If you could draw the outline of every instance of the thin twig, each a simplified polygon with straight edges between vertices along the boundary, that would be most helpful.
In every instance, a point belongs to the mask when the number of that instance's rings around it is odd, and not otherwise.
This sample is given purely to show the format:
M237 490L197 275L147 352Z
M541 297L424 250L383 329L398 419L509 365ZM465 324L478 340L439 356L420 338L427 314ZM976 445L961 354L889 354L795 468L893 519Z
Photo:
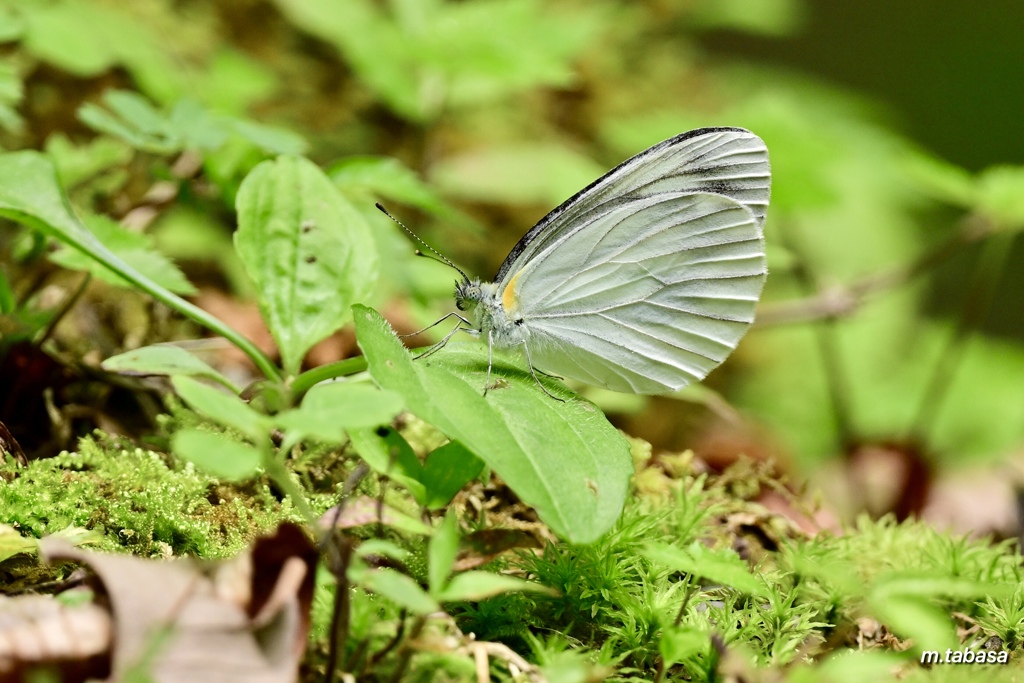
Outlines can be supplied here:
M992 235L996 229L991 223L979 215L972 214L964 219L959 230L949 239L923 254L909 263L866 276L846 286L837 285L821 288L811 295L795 300L763 305L758 311L756 325L762 327L767 326L800 323L850 316L873 296L901 286L944 262L961 251L964 247Z

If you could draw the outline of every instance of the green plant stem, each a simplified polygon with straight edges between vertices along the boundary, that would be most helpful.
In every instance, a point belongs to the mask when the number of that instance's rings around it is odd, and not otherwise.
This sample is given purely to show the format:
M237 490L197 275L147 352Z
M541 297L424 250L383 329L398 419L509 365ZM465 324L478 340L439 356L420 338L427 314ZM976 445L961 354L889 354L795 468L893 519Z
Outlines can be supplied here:
M339 377L352 375L367 370L367 363L364 357L360 356L323 365L302 373L295 377L291 384L291 389L294 396L300 396L320 382Z
M296 507L311 526L316 524L317 516L309 506L302 490L292 479L289 472L280 459L266 450L263 460L263 466L269 476L293 502Z
M123 277L164 304L226 339L245 353L269 380L282 381L282 376L280 369L248 339L216 317L167 290L146 279L134 278L129 272L116 271ZM109 267L114 268L111 264L104 262Z
M160 302L228 340L244 352L268 379L282 380L281 371L249 340L219 319L168 290L126 263L93 236L78 219L66 197L61 195L66 213L62 225L51 224L28 212L0 210L0 214L22 223L69 245L102 264L137 288L145 292ZM55 187L59 188L59 183L54 179Z

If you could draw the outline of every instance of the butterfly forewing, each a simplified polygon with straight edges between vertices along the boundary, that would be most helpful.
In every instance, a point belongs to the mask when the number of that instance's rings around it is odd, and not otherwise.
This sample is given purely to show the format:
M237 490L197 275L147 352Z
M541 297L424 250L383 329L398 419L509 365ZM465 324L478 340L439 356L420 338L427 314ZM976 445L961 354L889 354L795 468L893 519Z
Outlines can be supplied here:
M627 160L552 211L526 234L513 249L500 268L496 280L504 284L537 254L568 234L587 228L595 220L618 205L657 194L710 192L728 197L750 209L759 233L762 228L770 193L770 172L767 150L760 138L746 130L737 128L707 128L687 132L665 141Z
M590 215L583 229L556 231L529 257L514 286L517 311L530 330L529 349L533 363L543 370L619 391L658 393L673 390L702 378L725 359L751 324L766 272L760 221L746 205L720 194L667 192L606 201L605 212Z

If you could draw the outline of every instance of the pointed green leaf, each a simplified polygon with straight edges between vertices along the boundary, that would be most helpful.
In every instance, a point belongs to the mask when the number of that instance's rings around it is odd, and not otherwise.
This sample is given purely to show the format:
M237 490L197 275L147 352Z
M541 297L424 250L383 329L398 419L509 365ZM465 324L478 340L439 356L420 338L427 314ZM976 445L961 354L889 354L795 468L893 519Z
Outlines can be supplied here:
M454 510L450 509L435 532L428 545L428 572L429 592L435 597L440 595L452 570L457 555L459 544L458 522Z
M384 597L416 614L429 614L441 610L440 605L432 598L412 579L408 576L387 568L382 568L359 573L354 580L366 588Z
M300 408L283 412L274 417L280 427L291 432L320 439L329 443L341 444L348 439L344 430L373 427L390 423L403 408L403 399L399 394L364 383L338 381L314 386L303 398Z
M478 601L501 594L518 591L554 593L552 589L537 583L505 575L482 571L469 571L454 576L445 588L436 596L438 600L443 602L464 601Z
M380 431L372 429L349 429L349 434L353 448L373 470L392 479L407 489L421 506L425 503L426 495L423 485L419 480L422 466L412 448L398 432L390 429Z
M103 216L90 216L85 218L85 223L95 237L128 265L140 272L145 272L154 282L172 292L183 294L193 294L197 291L173 262L155 249L147 236L129 230ZM49 255L50 260L66 268L86 271L101 280L120 287L133 287L132 283L90 256L69 246L64 246Z
M437 510L446 506L465 484L479 476L484 467L484 463L458 441L451 441L429 453L418 477L426 491L426 508Z
M258 290L261 310L279 347L287 373L295 376L308 349L341 327L351 317L350 306L373 290L377 273L377 256L373 239L364 220L318 167L302 157L282 157L259 164L242 182L237 198L239 228L235 235L236 248Z
M77 113L79 120L95 130L120 139L137 149L158 154L170 154L181 150L186 144L182 134L161 111L154 107L150 101L136 92L111 89L105 92L102 98L105 108L92 103L82 104Z
M204 384L187 376L175 376L172 381L175 391L192 409L224 426L236 429L254 441L260 442L268 438L272 423L270 419L256 411L239 398Z
M180 457L191 462L201 469L227 481L241 481L255 476L259 470L261 459L261 452L256 448L239 442L226 435L192 429L182 429L173 435L171 442L173 452Z
M166 344L143 347L108 358L102 363L102 367L109 372L137 376L166 376L177 375L203 377L214 380L236 394L240 391L228 378L192 354L177 346Z
M414 206L428 212L444 216L456 215L456 210L445 202L430 186L425 183L410 169L402 164L399 160L389 157L365 156L349 156L331 165L327 173L343 192L350 196L362 192L368 192L387 200Z
M372 377L382 386L402 394L410 411L458 441L496 471L526 504L535 507L542 518L560 535L574 542L593 542L615 522L621 512L633 467L627 442L594 405L573 395L562 384L542 378L548 390L567 400L559 402L541 392L528 371L495 357L491 380L494 386L485 398L483 394L487 364L487 348L480 344L449 344L448 350L415 362L378 313L361 305L354 308L357 337L367 359Z

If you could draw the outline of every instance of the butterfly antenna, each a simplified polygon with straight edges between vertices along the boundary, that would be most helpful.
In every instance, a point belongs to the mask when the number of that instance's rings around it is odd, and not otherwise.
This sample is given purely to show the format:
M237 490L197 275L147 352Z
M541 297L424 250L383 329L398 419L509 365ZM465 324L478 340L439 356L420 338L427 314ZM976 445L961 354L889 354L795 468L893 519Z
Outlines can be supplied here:
M414 239L426 248L431 254L416 250L416 255L429 257L438 262L448 266L456 270L465 280L469 279L465 272L442 254L428 244L406 226L399 220L393 216L379 203L375 203L376 208L401 227Z

